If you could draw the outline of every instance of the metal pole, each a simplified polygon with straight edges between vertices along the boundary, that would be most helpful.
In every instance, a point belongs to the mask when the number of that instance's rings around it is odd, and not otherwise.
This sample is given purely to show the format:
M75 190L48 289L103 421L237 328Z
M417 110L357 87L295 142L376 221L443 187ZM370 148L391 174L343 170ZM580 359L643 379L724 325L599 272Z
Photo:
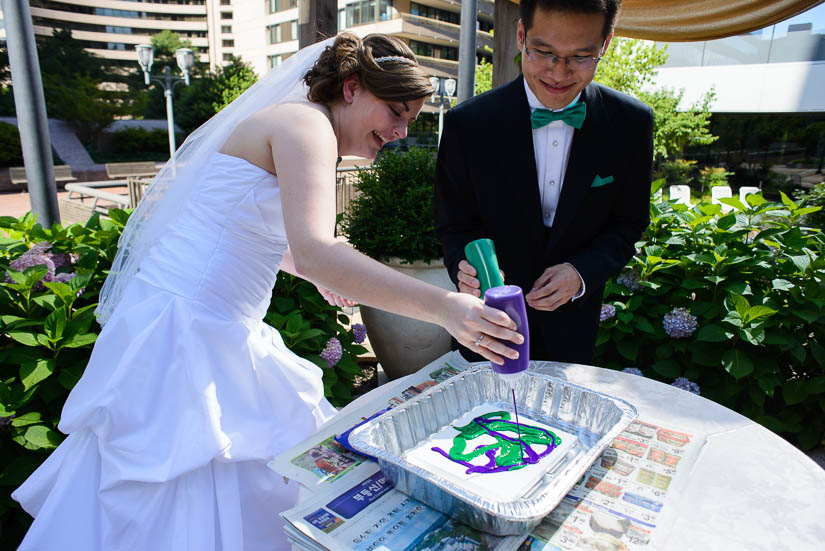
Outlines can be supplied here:
M174 125L173 100L173 85L169 66L164 66L164 81L163 83L164 93L166 100L166 105L168 129L168 133L170 153L170 157L171 159L174 155L176 147Z
M457 100L459 104L468 99L472 98L474 94L474 83L476 59L477 15L477 0L462 0L461 5L461 19L459 53L458 83Z
M48 123L39 64L28 2L21 0L2 0L2 5L7 47L13 86L16 111L32 211L38 216L38 221L46 228L60 221Z
M443 93L439 103L439 108L438 131L438 146L440 143L443 127L443 117L444 113L443 98Z

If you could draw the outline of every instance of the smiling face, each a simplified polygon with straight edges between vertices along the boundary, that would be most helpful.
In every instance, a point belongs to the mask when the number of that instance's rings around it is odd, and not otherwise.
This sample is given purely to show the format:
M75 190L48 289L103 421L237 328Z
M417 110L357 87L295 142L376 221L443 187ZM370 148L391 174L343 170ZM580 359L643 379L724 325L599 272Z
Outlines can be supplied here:
M405 101L387 101L380 99L359 84L357 78L350 78L344 84L342 109L338 110L333 109L333 119L341 122L333 122L338 131L339 155L354 155L373 159L385 143L406 137L409 124L417 117L424 104L425 98Z
M517 39L522 55L522 70L527 84L543 105L551 109L562 109L571 103L574 99L594 78L596 67L586 70L579 69L561 59L552 64L540 55L527 56L525 48L564 57L569 56L586 56L599 57L609 44L612 34L605 40L602 36L605 24L605 15L598 13L576 13L544 10L536 8L531 28L527 31L520 19L518 24Z

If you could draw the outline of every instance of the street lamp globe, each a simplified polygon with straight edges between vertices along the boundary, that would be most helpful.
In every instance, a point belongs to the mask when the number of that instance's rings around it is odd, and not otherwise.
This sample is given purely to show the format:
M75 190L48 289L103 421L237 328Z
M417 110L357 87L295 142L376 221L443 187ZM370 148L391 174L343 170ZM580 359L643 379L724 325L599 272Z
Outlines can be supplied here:
M149 74L153 63L154 55L154 48L150 45L141 44L136 46L138 57L138 61L141 68L144 73L146 86L150 84L150 78Z
M457 83L456 79L449 78L445 80L444 86L446 95L450 97L454 97L456 91Z
M175 53L177 63L183 74L186 85L190 85L190 71L194 64L194 54L192 50L188 48L178 48Z

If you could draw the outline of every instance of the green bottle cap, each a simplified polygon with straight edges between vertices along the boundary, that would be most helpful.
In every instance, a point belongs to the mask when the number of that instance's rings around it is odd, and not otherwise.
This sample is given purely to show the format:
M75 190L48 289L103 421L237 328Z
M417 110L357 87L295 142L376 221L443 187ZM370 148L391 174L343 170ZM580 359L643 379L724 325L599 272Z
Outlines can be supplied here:
M477 277L481 284L481 297L484 297L485 292L490 288L504 285L501 275L494 246L492 240L484 238L469 242L465 247L465 255L467 260L477 271Z

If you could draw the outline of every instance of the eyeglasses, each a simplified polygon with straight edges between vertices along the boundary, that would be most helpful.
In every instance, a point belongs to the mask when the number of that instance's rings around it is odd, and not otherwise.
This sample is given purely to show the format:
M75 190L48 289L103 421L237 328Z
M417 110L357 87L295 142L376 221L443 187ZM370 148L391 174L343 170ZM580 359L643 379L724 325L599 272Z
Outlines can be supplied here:
M552 52L536 49L532 49L525 46L524 50L529 60L534 63L542 63L554 67L560 60L564 60L566 66L574 70L587 71L594 69L603 56L592 57L594 56L559 56Z

